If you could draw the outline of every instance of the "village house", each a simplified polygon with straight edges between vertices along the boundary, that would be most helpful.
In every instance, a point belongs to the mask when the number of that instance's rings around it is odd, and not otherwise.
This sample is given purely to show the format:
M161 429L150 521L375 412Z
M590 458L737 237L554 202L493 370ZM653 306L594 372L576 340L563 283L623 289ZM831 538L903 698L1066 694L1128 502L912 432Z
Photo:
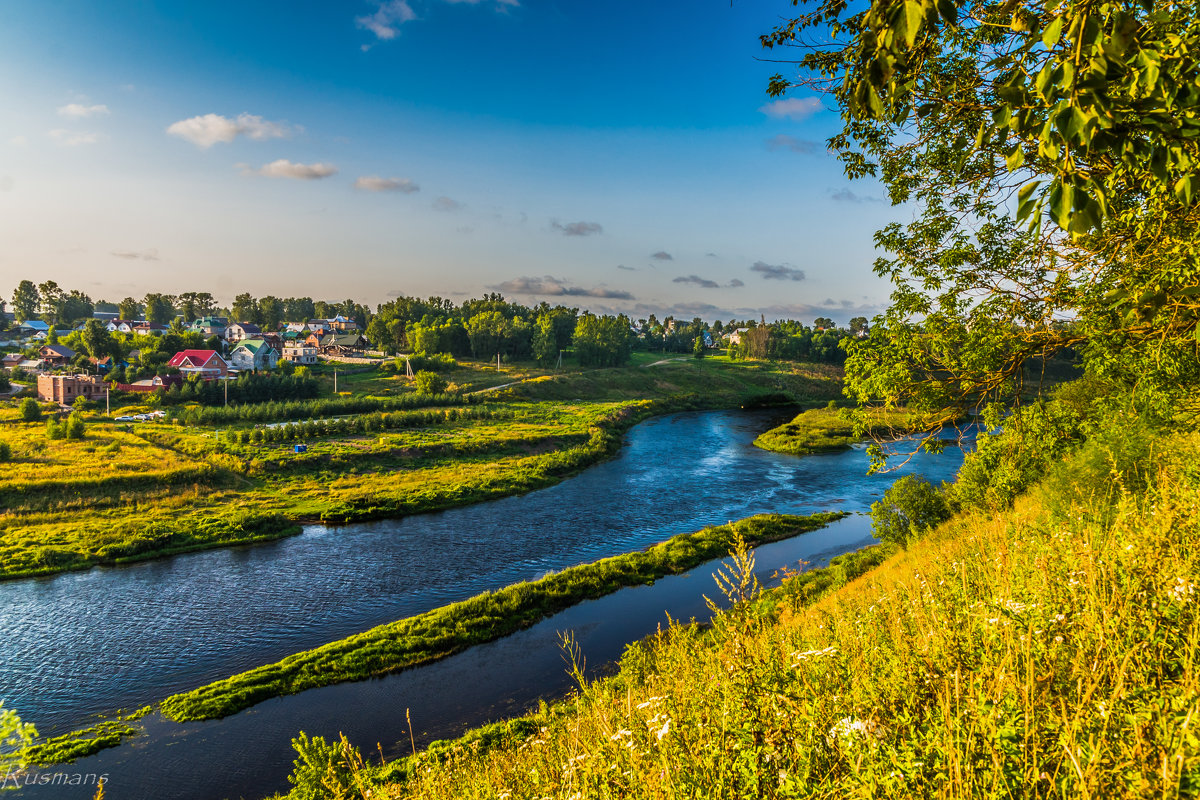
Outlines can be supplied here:
M231 365L235 368L241 370L261 370L272 369L278 364L279 352L262 338L242 340L233 350L230 357Z
M90 400L104 397L106 390L106 385L102 379L97 376L83 375L39 375L37 379L37 391L38 399L47 402L55 402L68 407L80 396Z
M284 358L294 365L312 365L318 363L318 348L302 342L284 344L282 352Z
M20 353L11 353L9 354L5 354L0 360L0 367L6 370L11 370L19 365L25 359Z
M107 330L111 333L116 333L133 334L136 323L130 320L114 319L106 323Z
M215 350L188 349L177 353L167 362L168 366L177 368L184 375L196 374L205 380L214 380L227 377L229 373L229 365Z
M233 323L225 328L223 338L232 345L252 337L260 337L262 333L261 329L256 324L245 322Z
M61 345L45 345L39 349L39 356L48 366L53 368L65 366L76 356L75 351L68 347Z
M134 333L140 335L163 335L169 330L168 326L160 324L148 322L138 322L133 329Z
M319 348L321 354L329 356L348 356L359 355L364 352L367 346L366 340L360 335L356 333L346 333L344 334L329 334L321 338Z
M215 335L224 337L226 328L228 325L228 321L225 317L211 316L206 316L192 322L187 326L190 331L200 333L206 336L210 336Z
M45 322L38 320L27 320L16 324L14 327L14 333L20 338L31 338L39 333L45 336L48 332L50 326Z

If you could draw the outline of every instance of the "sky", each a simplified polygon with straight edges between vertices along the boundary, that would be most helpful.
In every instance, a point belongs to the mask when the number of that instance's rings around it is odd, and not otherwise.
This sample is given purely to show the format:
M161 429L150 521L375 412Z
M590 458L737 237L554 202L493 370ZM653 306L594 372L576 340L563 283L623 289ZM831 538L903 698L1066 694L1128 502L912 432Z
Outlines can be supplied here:
M0 298L8 299L19 280L52 280L100 301L159 292L211 291L223 304L242 292L380 304L400 295L449 297L457 302L495 290L521 303L561 303L597 311L728 319L871 316L885 306L890 287L872 274L874 232L904 213L885 202L878 184L848 181L823 142L840 127L836 109L804 89L777 100L765 94L771 74L795 75L757 40L795 8L785 0L607 0L400 0L177 2L162 0L4 0L0 13Z

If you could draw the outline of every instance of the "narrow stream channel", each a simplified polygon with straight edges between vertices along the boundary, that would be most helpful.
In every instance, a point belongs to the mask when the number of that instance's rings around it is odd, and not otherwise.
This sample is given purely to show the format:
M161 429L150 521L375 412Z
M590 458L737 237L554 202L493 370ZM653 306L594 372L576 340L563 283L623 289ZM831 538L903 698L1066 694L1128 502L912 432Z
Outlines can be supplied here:
M753 449L753 437L781 419L779 413L726 411L680 414L648 421L631 430L619 457L543 491L440 513L338 528L312 527L299 537L259 546L204 553L122 567L0 585L0 634L21 646L8 648L0 672L0 696L46 733L85 723L92 714L138 705L360 630L556 569L647 546L677 533L764 512L805 513L821 510L865 510L898 475L867 476L863 449L799 458ZM109 773L109 798L255 797L287 788L291 738L300 730L333 737L341 730L366 749L397 755L408 733L404 710L410 709L420 742L455 735L467 727L522 711L539 698L568 690L556 631L574 628L590 665L612 662L627 643L653 631L668 610L674 618L706 615L701 594L714 592L708 567L580 605L515 636L382 680L335 686L261 704L226 720L180 726L158 718L147 719L147 736L62 769L68 773ZM826 529L759 549L760 567L767 572L798 560L818 562L871 541L865 518L853 517ZM902 469L938 480L949 478L962 461L959 450L919 456ZM60 785L25 789L21 795L56 797L91 796Z

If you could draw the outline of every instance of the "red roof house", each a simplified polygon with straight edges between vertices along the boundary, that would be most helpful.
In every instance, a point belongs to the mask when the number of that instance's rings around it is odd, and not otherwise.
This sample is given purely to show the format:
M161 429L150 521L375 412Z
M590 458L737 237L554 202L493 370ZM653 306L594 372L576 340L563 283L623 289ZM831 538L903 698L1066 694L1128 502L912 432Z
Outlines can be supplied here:
M229 369L228 365L220 355L214 350L202 350L191 349L177 352L168 363L169 366L178 368L182 374L199 374L203 379L210 380L227 377Z

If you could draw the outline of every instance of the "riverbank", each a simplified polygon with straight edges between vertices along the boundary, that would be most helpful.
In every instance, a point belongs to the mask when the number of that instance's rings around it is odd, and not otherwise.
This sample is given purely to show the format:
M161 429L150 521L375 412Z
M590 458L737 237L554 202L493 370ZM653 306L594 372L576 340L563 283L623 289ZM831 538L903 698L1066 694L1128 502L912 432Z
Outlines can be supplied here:
M473 796L551 797L773 796L810 797L858 795L1006 797L1019 790L1059 796L1175 796L1189 793L1200 770L1200 742L1194 732L1200 708L1200 620L1196 603L1200 570L1200 485L1193 466L1200 440L1192 433L1157 442L1136 470L1147 479L1111 493L1095 478L1107 468L1099 447L1057 467L1042 486L1002 512L967 511L854 580L855 569L831 568L826 595L801 577L718 616L707 631L679 625L628 653L617 676L581 683L575 698L518 720L493 726L380 768L363 768L351 746L305 747L315 758L292 776L302 788L328 777L351 790L359 780L379 797L440 799Z
M366 423L352 431L311 428L304 434L309 453L296 455L290 442L233 441L230 432L251 431L254 421L219 429L209 426L139 425L129 432L101 420L90 423L84 441L47 441L40 423L12 423L13 467L0 474L0 496L11 498L0 517L0 580L31 577L213 548L248 544L296 534L306 522L345 523L436 511L543 488L613 455L628 427L652 415L688 409L735 407L764 394L784 392L797 401L819 403L840 392L840 381L826 369L707 361L701 366L686 362L658 367L598 370L528 381L496 393L485 407L472 402L469 415L451 407L412 427L392 430L373 429ZM388 392L393 382L362 379L363 391Z
M535 581L521 583L376 628L164 700L159 707L166 716L179 722L221 718L264 700L337 683L380 676L446 657L470 646L499 639L580 602L681 572L725 554L739 538L750 546L776 541L818 529L846 515L834 512L805 516L766 515L671 538L646 550L573 567ZM59 755L75 759L120 742L113 726L103 725L59 737L35 753L39 763L46 763ZM121 717L123 724L136 717Z

